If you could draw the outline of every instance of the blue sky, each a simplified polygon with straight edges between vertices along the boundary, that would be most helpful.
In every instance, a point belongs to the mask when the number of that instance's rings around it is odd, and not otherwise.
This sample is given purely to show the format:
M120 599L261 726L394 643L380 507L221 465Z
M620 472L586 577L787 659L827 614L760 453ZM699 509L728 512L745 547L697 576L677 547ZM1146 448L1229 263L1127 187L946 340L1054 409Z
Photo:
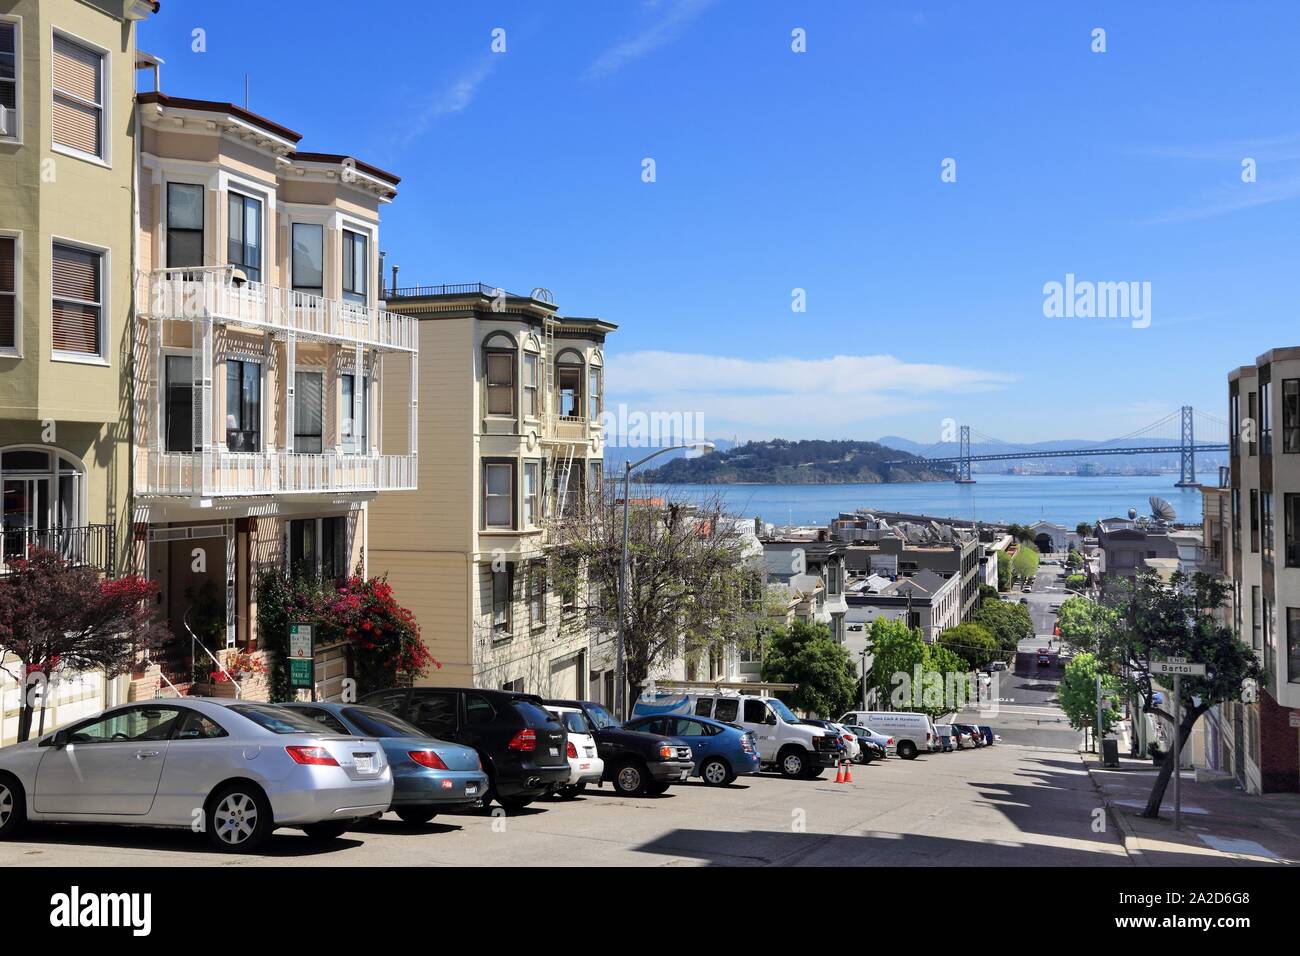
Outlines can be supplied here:
M164 57L164 92L241 103L248 73L251 109L303 133L302 149L350 153L403 176L399 197L386 211L381 244L406 283L485 281L518 292L545 285L567 315L598 315L621 326L608 342L608 402L646 410L702 412L710 436L874 438L889 433L935 442L947 417L1008 441L1119 436L1187 402L1225 417L1227 371L1272 347L1300 344L1296 307L1300 268L1300 98L1296 98L1300 3L996 1L603 0L355 3L167 0L141 32L141 47ZM1121 318L1045 318L1044 283L1077 280L1151 283L1149 327ZM1244 158L1256 160L1257 182L1241 182ZM944 159L956 160L956 182L940 181ZM791 51L794 29L806 30L806 53ZM791 311L793 289L805 289L806 312ZM1105 53L1092 52L1094 28L1105 29ZM205 30L206 52L192 52L194 28ZM505 53L491 52L495 28L505 30ZM655 182L643 182L643 159L655 160Z

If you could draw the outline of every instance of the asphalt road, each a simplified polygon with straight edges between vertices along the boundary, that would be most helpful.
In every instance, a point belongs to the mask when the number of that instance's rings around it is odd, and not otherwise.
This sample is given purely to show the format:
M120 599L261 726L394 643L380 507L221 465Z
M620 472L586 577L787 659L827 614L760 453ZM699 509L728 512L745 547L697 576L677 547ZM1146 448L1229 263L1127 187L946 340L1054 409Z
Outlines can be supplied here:
M295 830L277 831L263 855L243 857L209 851L201 836L186 832L92 825L51 825L30 829L21 842L0 843L0 869L23 865L95 867L166 866L565 865L1061 865L1066 866L1129 865L1113 834L1092 832L1100 799L1075 753L1006 744L903 761L897 758L853 768L854 783L837 785L830 773L815 781L792 781L764 774L719 790L696 783L675 786L663 797L629 798L614 796L608 787L571 802L538 802L519 815L497 818L473 814L437 817L429 826L408 826L389 815L325 846L313 844Z
M1052 643L1051 665L1041 667L1037 662L1037 649L1047 646L1052 637L1056 617L1050 606L1061 603L1067 596L1062 569L1052 565L1041 565L1032 593L1012 592L1011 599L1017 601L1026 597L1035 628L1035 637L1021 641L1012 671L995 673L994 691L990 696L997 701L996 710L983 713L973 709L965 710L959 720L992 725L1005 742L1073 751L1077 749L1080 734L1070 728L1059 708L1058 687L1062 672L1055 653L1058 643Z

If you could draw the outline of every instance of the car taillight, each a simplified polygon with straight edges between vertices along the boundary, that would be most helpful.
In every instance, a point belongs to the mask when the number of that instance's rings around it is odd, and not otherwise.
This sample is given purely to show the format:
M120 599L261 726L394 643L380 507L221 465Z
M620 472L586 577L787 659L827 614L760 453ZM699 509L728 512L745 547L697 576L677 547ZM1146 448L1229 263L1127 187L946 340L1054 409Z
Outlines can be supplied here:
M892 738L888 738L887 742L887 746L892 746L895 742L894 738L890 737Z
M296 763L304 765L329 766L339 766L336 760L325 747L317 746L286 746L286 750L289 755Z
M528 752L533 752L536 748L536 733L534 729L530 728L525 728L514 735L508 745L508 749L513 751Z
M742 737L742 749L746 752L754 752L753 744L752 744L750 736L748 734Z
M579 757L575 744L569 740L566 751L567 757L575 759Z
M929 742L931 739L931 734L927 731L926 737L926 741Z
M449 769L435 751L414 751L409 753L410 758L418 764L429 769L442 770L447 770Z
M668 743L660 744L659 753L661 758L667 760L673 759L676 755L676 751L674 746Z

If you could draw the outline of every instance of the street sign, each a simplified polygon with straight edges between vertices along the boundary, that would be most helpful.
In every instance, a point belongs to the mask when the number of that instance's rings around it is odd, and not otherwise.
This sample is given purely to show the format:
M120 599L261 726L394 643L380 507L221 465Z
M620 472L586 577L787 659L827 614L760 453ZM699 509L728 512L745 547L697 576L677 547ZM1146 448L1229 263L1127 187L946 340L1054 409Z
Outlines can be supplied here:
M1300 712L1295 711L1293 710L1289 715L1289 724L1291 728L1300 728Z
M289 629L289 652L288 656L290 687L296 689L301 688L314 689L314 645L312 624L290 624Z
M1191 676L1206 676L1206 665L1197 663L1189 663L1184 659L1171 659L1166 661L1151 661L1150 670L1152 674L1161 674Z

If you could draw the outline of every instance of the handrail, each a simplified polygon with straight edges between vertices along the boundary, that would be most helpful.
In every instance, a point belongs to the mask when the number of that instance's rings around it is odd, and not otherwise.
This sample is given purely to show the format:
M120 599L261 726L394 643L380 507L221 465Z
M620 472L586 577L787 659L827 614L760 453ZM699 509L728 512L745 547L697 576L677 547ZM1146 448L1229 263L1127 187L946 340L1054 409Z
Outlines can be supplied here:
M173 684L160 667L159 674L161 678L178 698L183 697L178 688Z
M183 625L191 637L192 644L191 651L191 662L193 662L195 645L203 649L206 654L210 657L227 679L235 688L237 699L242 697L242 686L233 677L216 656L196 636L189 624L189 616L193 608L192 604L183 615Z

